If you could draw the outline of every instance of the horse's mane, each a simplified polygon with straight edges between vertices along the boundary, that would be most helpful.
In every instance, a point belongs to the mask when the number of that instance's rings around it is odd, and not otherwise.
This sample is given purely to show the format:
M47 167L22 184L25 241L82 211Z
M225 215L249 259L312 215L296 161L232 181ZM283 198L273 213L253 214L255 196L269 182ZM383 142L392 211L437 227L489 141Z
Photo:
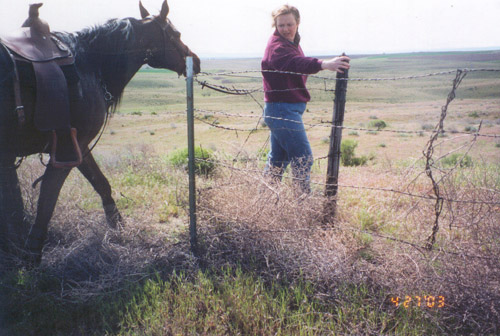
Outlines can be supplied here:
M105 24L85 29L77 33L78 45L92 52L99 52L99 50L108 50L110 49L116 52L123 52L126 47L124 43L126 41L134 41L135 36L132 22L133 18L127 18L125 19L114 19L108 20Z
M104 24L86 28L76 33L55 33L58 37L69 46L73 53L77 64L81 71L86 71L90 72L99 69L98 76L102 76L107 82L107 88L114 98L113 111L121 99L124 87L126 83L121 83L120 79L124 75L123 70L119 68L126 63L130 55L138 51L131 48L135 40L134 22L138 20L131 18L126 18L124 19L110 19Z

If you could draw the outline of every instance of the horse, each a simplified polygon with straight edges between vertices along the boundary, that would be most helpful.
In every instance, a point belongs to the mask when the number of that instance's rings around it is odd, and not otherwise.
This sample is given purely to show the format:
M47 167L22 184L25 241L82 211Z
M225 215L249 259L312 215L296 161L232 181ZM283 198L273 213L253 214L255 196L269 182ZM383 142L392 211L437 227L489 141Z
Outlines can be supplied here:
M164 68L186 76L185 57L192 56L195 74L200 72L200 59L181 40L181 34L167 17L169 11L168 0L164 0L159 15L151 16L139 1L141 19L130 18L112 19L101 25L90 27L74 33L51 32L69 48L74 58L74 65L65 70L68 85L69 107L71 126L77 130L77 143L83 157L77 168L89 182L101 198L107 222L111 228L120 228L123 220L113 198L110 184L99 168L91 152L90 145L100 132L109 114L115 111L120 101L125 87L139 69L146 64L154 68ZM47 235L49 222L53 214L60 190L72 168L58 167L51 162L47 166L42 177L35 220L28 232L19 233L19 228L26 227L22 196L16 171L16 159L39 153L48 153L52 140L50 132L38 130L34 123L36 87L33 83L33 67L29 64L16 61L17 68L8 50L0 44L0 248L7 253L20 250L35 264L41 263L42 251ZM25 112L25 123L21 127L17 119L15 89L12 84L18 69L22 102ZM23 246L16 246L15 238L24 235Z

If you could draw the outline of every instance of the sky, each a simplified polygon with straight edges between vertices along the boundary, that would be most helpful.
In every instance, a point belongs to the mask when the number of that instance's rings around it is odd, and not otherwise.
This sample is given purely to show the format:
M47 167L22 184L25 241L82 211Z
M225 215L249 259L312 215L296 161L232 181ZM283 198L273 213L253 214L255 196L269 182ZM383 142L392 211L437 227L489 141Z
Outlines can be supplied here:
M217 57L262 57L267 41L274 30L271 26L271 11L285 3L296 6L301 14L300 34L302 38L301 45L307 55L337 55L343 52L349 55L360 54L435 51L500 49L500 0L306 0L185 0L169 0L170 11L169 18L182 34L182 40L202 58ZM40 9L40 17L50 24L51 30L72 32L102 23L111 18L140 17L138 0L37 0L45 2ZM27 17L29 5L36 0L0 0L0 35L19 27ZM162 0L143 0L143 4L153 15L158 14L162 4Z

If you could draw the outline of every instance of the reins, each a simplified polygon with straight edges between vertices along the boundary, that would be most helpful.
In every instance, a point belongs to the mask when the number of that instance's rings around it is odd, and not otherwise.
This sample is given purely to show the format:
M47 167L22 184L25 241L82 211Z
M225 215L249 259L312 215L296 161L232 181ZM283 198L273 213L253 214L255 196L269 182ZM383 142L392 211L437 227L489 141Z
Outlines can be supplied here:
M103 82L102 87L104 91L104 98L107 104L106 109L105 120L102 127L101 128L99 136L97 138L94 143L83 156L84 159L90 154L100 140L104 132L109 120L109 114L110 114L109 110L113 104L114 103L113 96L107 89L106 85Z

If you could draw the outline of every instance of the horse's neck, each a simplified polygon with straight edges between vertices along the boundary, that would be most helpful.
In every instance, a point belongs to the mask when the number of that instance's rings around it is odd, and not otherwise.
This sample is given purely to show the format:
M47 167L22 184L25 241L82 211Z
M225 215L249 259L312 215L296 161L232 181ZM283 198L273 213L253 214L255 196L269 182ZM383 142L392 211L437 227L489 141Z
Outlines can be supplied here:
M89 33L85 38L88 42L84 52L85 56L90 60L94 70L106 86L113 96L121 96L124 89L127 84L144 63L144 57L134 44L133 31L129 26L127 33L123 27L128 24L125 20L107 23L110 28L112 24L116 24L116 27L112 29L104 26Z
M115 96L121 95L125 87L140 68L142 64L136 61L128 59L124 63L122 59L120 62L118 62L112 59L108 59L107 61L103 62L100 71L100 75L102 76L102 80L107 86L110 92Z

